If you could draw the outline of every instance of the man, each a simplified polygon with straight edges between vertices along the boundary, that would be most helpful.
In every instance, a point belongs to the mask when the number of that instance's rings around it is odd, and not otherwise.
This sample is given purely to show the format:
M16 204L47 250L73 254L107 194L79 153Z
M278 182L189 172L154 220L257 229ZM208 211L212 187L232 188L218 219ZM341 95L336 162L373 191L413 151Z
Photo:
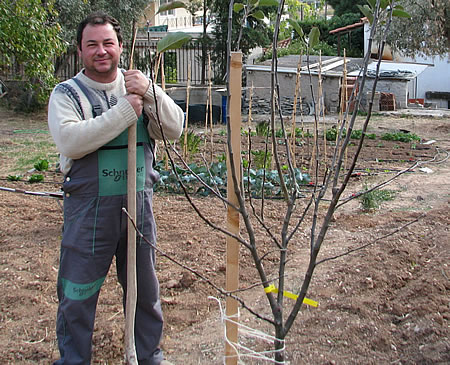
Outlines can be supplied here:
M118 68L119 59L123 49L120 25L114 18L102 13L90 14L79 26L77 34L78 52L85 68L73 78L56 86L50 98L48 113L49 128L60 154L60 166L64 176L64 230L61 245L60 264L57 287L59 302L57 318L57 333L60 357L54 364L89 364L91 360L91 344L96 306L100 289L114 256L116 256L117 275L126 295L127 216L120 210L127 205L127 128L137 122L137 225L150 242L156 243L156 231L152 208L152 187L159 177L153 168L154 156L154 139L161 139L163 133L167 139L176 139L181 135L184 115L182 111L162 89L152 83L138 70L124 71ZM140 365L162 364L163 358L159 345L162 334L163 321L159 297L159 285L155 272L155 252L144 240L137 239L137 276L138 296L137 300L135 334L137 356ZM156 114L156 105L163 130L162 134ZM156 89L156 104L154 100L153 85Z

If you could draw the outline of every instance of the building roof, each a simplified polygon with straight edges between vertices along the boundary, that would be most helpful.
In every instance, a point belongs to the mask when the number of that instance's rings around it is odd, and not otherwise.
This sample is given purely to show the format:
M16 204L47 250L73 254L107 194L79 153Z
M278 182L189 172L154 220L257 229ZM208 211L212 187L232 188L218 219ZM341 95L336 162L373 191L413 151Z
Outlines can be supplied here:
M342 27L329 31L330 34L334 34L345 33L352 31L356 29L364 26L364 24L367 20L367 18L366 17L362 17L359 22Z

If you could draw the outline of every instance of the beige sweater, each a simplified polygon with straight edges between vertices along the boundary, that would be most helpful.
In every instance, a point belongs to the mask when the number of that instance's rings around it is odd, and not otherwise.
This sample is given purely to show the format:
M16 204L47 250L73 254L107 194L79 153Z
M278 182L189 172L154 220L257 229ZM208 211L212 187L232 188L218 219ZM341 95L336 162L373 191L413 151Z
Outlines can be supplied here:
M104 113L97 117L93 118L91 105L84 94L73 80L68 80L56 86L50 97L48 109L48 123L50 131L60 154L60 169L65 175L70 169L74 159L79 159L95 151L115 138L131 125L136 122L138 118L133 108L123 96L126 92L122 72L118 71L116 80L107 84L99 83L89 79L82 71L75 76L98 95L98 99L102 101ZM182 134L184 115L182 110L159 86L155 85L160 120L163 127L164 135L167 139L176 139ZM152 84L144 97L144 110L149 118L148 130L151 137L155 139L163 139L157 119ZM68 87L73 88L80 99L82 110L80 110L78 102L73 99L73 93L68 91Z

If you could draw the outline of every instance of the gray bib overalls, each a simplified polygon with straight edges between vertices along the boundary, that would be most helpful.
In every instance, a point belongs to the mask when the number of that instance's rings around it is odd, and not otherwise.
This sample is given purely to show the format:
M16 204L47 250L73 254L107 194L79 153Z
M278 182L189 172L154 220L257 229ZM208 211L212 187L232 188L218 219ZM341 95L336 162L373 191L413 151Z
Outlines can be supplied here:
M54 364L89 364L91 360L91 346L96 307L100 289L115 255L118 279L124 290L123 303L124 307L126 295L127 217L122 211L122 207L127 207L127 130L112 141L98 150L74 162L63 183L64 197L64 227L61 247L60 264L57 287L59 302L57 318L57 335L61 358ZM155 271L155 251L143 240L137 237L137 282L138 294L135 327L136 348L139 364L159 364L162 360L162 353L158 347L162 335L163 321L159 297L159 285ZM153 184L158 178L158 174L153 168L153 145L141 115L137 127L137 209L137 225L146 238L152 243L156 244L156 229L152 208Z

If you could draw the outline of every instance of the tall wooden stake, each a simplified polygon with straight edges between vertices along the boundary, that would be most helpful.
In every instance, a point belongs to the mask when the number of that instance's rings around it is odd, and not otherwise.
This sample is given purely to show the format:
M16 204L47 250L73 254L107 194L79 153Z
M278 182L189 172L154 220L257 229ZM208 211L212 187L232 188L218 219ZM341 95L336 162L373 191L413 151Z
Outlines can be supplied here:
M208 55L208 70L209 90L209 111L210 131L210 143L211 147L210 154L210 162L212 165L213 161L214 142L213 139L213 114L212 93L212 84L211 75L212 77L211 62L210 55ZM206 139L206 134L205 137Z
M293 158L292 157L293 163L293 167L296 168L296 160L295 156L296 150L295 152L296 142L296 115L297 103L299 96L300 81L301 73L301 59L302 55L300 53L299 61L297 67L296 79L295 86L294 94L293 109L292 115L291 138L291 151ZM300 105L301 103L301 94L300 96ZM303 119L303 117L301 114L301 118Z
M127 285L125 322L125 348L127 364L132 365L137 365L137 358L135 346L135 338L134 333L137 296L136 254L136 233L133 225L130 219L128 219L127 232ZM137 128L136 123L128 127L128 158L127 199L127 207L128 213L135 223L136 221L136 144ZM133 60L137 30L136 26L133 38L129 66L130 71L133 67Z
M229 106L230 116L229 121L230 125L229 127L231 142L233 153L233 161L237 178L237 185L241 186L240 164L241 150L241 141L240 137L241 129L241 96L242 62L242 52L231 52L230 82L230 95ZM239 242L234 238L227 236L226 243L226 290L231 293L239 288ZM236 235L239 235L239 213L233 208L229 206L227 213L227 229ZM233 204L238 206L238 202L232 177L231 166L228 157L227 162L228 169L227 176L227 198ZM226 316L236 322L238 321L238 302L234 299L227 296L226 305ZM226 335L228 340L232 343L238 343L238 328L237 323L226 321ZM235 349L226 341L225 349L226 365L236 365L238 360L238 355Z
M326 173L327 167L327 144L326 135L325 112L325 105L323 93L323 89L322 66L322 62L321 51L319 51L319 70L318 74L319 84L319 106L318 117L319 119L322 112L323 128L323 133L324 153L323 157L324 165L324 169Z
M187 87L186 85L186 113L184 131L184 140L183 153L183 157L187 162L188 160L188 145L187 147L188 141L188 127L189 107L190 86L191 70L190 64L188 64Z

